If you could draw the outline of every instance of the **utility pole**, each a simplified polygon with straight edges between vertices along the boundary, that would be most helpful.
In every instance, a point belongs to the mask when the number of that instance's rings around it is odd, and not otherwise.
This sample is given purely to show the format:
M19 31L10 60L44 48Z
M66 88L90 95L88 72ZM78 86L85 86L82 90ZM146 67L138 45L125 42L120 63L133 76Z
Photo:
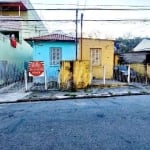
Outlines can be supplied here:
M76 59L77 61L77 57L78 47L78 9L76 9Z
M83 13L81 13L81 61L82 59L82 36L83 30L82 32L83 28Z

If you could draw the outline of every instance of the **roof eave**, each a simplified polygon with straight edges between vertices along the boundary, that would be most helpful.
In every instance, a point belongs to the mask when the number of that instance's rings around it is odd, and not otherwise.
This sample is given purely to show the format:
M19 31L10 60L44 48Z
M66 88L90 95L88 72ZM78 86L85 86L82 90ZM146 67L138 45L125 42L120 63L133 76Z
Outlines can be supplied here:
M53 39L55 40L43 39L23 39L26 41L40 42L44 42L42 41L47 42L77 42L74 40L57 40Z
M9 6L13 7L14 6L18 6L18 10L20 5L20 11L27 11L28 9L22 1L13 1L15 2L10 1L12 2L0 1L0 6L5 6L9 7Z

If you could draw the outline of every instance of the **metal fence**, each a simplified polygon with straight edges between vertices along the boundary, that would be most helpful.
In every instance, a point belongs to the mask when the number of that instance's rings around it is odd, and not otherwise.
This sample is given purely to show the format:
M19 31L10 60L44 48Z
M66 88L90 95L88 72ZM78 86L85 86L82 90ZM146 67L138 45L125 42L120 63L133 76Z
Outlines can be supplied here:
M15 66L17 65L11 64L10 64L6 61L0 61L0 85L1 87L6 86L12 83L18 82L19 81L23 82L24 80L24 75L23 71L21 71Z

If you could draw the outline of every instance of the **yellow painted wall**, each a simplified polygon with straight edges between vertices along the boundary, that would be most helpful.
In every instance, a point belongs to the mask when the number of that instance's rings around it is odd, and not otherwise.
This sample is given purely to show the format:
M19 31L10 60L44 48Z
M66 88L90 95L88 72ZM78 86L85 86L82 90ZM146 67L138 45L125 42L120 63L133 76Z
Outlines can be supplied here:
M150 77L150 64L145 65L143 64L132 64L130 65L132 69L139 73L141 75L145 76L147 74L148 77ZM146 70L147 67L147 72Z
M60 75L60 88L63 89L68 89L77 88L75 89L86 88L89 84L90 86L90 73L89 68L90 70L90 65L89 61L63 61L61 62Z
M100 64L97 66L91 66L92 76L98 79L102 79L103 77L103 73L104 67L105 65L106 73L106 79L110 79L113 78L113 74L114 58L114 41L112 40L93 39L87 38L83 38L82 41L82 52L81 49L81 38L79 41L79 47L78 56L78 60L90 60L91 62L90 49L91 48L99 48L101 49L100 56Z
M150 64L148 64L147 67L147 74L150 79Z
M146 73L145 65L143 64L131 64L130 67L141 75L143 75L143 77Z
M73 73L74 84L75 88L85 88L89 85L91 84L90 77L90 61L74 61L74 66L73 64L74 68Z
M60 71L60 88L65 89L69 89L71 85L70 85L72 81L73 77L72 79L73 75L72 77L72 70L71 72L72 68L71 70L72 65L71 67L71 61L62 61L61 64L60 68L61 66Z
M19 11L2 11L0 14L0 15L5 16L19 16ZM26 11L20 11L20 16L24 16L28 13Z
M118 54L114 54L114 66L118 65L119 63L119 55Z

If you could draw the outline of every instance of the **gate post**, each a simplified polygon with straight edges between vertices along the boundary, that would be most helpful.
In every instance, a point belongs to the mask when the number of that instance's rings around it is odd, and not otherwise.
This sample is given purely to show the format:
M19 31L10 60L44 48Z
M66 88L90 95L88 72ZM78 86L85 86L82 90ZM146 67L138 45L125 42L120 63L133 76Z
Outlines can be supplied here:
M128 85L130 82L130 65L128 65Z
M105 86L106 82L106 68L104 64L103 69L103 83Z
M148 82L148 64L146 64L146 82L145 80L147 86Z
M27 77L27 71L25 69L24 73L25 85L25 91L29 90L28 89L27 82L28 82Z
M45 79L45 90L47 90L47 71L45 69L45 77L44 75Z

